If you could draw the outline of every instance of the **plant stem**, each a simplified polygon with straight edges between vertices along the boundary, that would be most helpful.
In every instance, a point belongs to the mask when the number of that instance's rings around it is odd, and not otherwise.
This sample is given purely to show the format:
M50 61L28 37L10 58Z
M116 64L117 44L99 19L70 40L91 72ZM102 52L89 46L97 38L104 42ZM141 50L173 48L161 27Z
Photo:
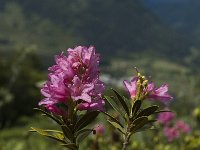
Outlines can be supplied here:
M123 146L122 150L126 150L128 146L130 137L130 133L127 132L125 135L124 140Z

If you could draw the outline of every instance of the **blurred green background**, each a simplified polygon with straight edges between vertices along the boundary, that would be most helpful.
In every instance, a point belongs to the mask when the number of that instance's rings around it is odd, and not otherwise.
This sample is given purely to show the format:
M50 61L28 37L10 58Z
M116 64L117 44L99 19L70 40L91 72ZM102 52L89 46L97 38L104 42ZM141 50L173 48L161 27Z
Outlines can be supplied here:
M130 78L135 72L133 68L136 65L140 71L153 79L159 85L167 82L170 86L170 93L175 97L170 106L176 113L177 118L181 119L188 123L192 129L191 133L169 143L160 130L152 132L136 134L132 141L130 149L147 150L191 150L200 150L200 72L199 68L200 62L200 20L199 16L200 10L200 0L85 0L0 0L0 150L46 150L63 149L59 144L34 134L27 133L31 126L49 128L56 128L55 124L51 121L42 117L33 111L40 99L42 98L40 94L40 87L43 81L47 79L47 68L54 63L54 55L66 50L69 47L73 48L78 45L95 46L97 50L101 55L101 60L102 80L108 85L120 89L125 94L122 83L123 79ZM103 137L99 138L99 149L110 149L117 150L120 140L116 132L109 128ZM86 142L82 143L82 149L87 149L98 150L94 148L95 135L91 135ZM105 118L100 116L98 122L105 122Z

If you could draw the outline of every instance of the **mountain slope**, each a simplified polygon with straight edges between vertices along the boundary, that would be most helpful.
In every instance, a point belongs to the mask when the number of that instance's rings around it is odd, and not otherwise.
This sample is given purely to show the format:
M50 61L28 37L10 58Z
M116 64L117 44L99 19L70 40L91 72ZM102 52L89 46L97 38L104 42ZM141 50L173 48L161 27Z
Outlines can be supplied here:
M141 0L128 0L124 1L116 0L108 0L104 1L98 0L59 0L59 2L55 0L42 0L44 1L36 0L1 0L2 6L8 2L17 2L22 7L28 18L35 14L43 18L45 18L62 27L63 33L72 34L74 39L80 39L78 44L94 45L99 49L97 50L106 56L111 57L107 54L118 55L127 55L127 52L135 53L133 52L152 53L160 56L164 56L168 55L170 57L185 56L190 45L190 43L179 34L173 31L160 22L160 20L147 9L143 4Z
M194 41L194 44L199 45L200 39L200 20L199 16L200 10L200 1L198 0L173 0L175 1L169 0L156 0L158 1L152 0L143 0L147 7L151 9L155 14L159 16L161 20L168 24L175 29L187 35L191 39Z

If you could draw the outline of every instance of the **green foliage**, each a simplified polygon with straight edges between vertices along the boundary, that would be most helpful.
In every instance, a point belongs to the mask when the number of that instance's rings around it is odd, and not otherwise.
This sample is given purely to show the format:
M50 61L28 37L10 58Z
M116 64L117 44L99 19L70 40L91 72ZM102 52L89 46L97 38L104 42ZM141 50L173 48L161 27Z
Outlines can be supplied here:
M48 58L59 51L78 44L85 44L97 46L99 52L103 53L103 59L108 59L102 63L104 72L111 74L112 78L117 77L117 81L123 77L132 75L133 65L145 69L141 71L151 75L160 83L163 81L169 81L170 88L176 100L171 103L177 115L189 122L195 131L184 139L179 139L172 143L168 143L161 133L158 130L148 131L143 135L139 133L136 134L130 144L130 148L136 149L155 150L175 150L184 149L199 150L199 135L195 132L199 130L199 124L196 124L191 115L193 108L200 106L199 99L200 82L199 73L199 48L191 48L189 52L190 40L199 40L197 31L198 25L191 29L195 31L195 37L187 40L183 39L180 35L168 28L163 26L157 18L147 9L143 5L141 1L131 1L121 2L110 0L102 2L94 0L81 1L61 0L58 2L54 0L20 0L16 1L10 0L0 0L0 66L1 70L0 77L0 129L0 149L4 150L47 150L61 149L60 145L55 142L46 140L39 136L27 134L26 132L30 126L23 126L28 123L23 120L23 116L29 116L30 124L35 126L54 128L62 131L69 140L71 136L70 130L67 126L63 126L59 129L54 126L54 122L44 119L40 122L31 116L35 112L31 109L36 106L41 97L39 93L39 83L45 76L41 70L50 64ZM116 107L122 104L117 98L107 96L106 98L113 108L115 104L115 110L120 113L115 115L109 115L114 112L103 112L108 117L111 124L105 136L98 139L99 149L121 149L119 145L122 141L118 133L113 130L113 125L123 131L123 118L127 119L127 109L124 107L118 108ZM85 137L89 137L81 145L81 149L88 149L88 147L92 147L96 138L91 129L83 128L76 133L77 142L81 142ZM136 101L133 106L129 111L136 117L141 111L141 101ZM148 125L144 125L141 129L137 129L137 131L150 129L153 121L150 115ZM117 53L121 58L113 57ZM110 95L110 91L106 91L106 95ZM175 57L174 61L171 61L171 57ZM122 118L118 118L119 114L123 116ZM145 115L142 120L146 122ZM126 93L120 87L121 92ZM181 65L180 61L186 62ZM130 108L129 104L126 105Z
M129 117L130 113L127 103L128 103L130 102L126 102L122 96L116 91L113 89L112 89L116 95L117 97L117 98L121 104L124 110Z
M40 69L40 64L36 54L33 52L31 48L26 48L20 51L16 51L12 56L8 57L8 59L3 58L0 62L0 66L2 66L3 71L4 72L0 74L0 88L1 94L0 98L0 103L2 103L0 107L0 128L2 128L15 125L20 116L29 115L33 114L32 107L37 104L37 100L36 102L35 99L40 99L40 95L36 83L42 80L43 78L43 74ZM22 93L23 90L23 95Z
M43 113L43 115L44 115L50 118L60 125L62 125L62 121L55 117L54 115L47 112L43 110L38 108L34 108L34 109L39 111Z
M89 134L93 132L94 134L95 130L91 129L81 129L83 130L79 130L76 134L78 144L79 143L81 143L85 138L89 136Z
M123 150L124 150L128 147L125 145L129 144L129 141L131 137L134 133L148 130L153 129L153 123L157 121L155 120L150 116L160 112L162 111L158 111L159 107L155 105L148 107L144 109L142 108L142 104L144 100L130 100L123 97L115 90L111 90L115 92L116 98L112 98L108 96L105 96L105 97L107 101L114 109L118 114L118 119L109 114L104 112L105 115L109 117L108 122L121 133L124 137L124 143ZM121 118L123 118L123 121L121 121Z
M99 112L97 111L91 111L89 112L88 112L81 117L77 122L74 128L74 129L79 130L83 129L85 127L89 124L98 116Z
M8 2L7 0L4 6L0 11L0 19L2 20L0 24L0 33L1 31L0 40L0 51L4 54L9 55L17 50L21 50L22 49L30 46L34 47L36 53L40 55L40 59L46 66L48 56L51 56L55 54L55 50L59 51L73 44L73 46L75 41L70 32L70 30L66 31L59 25L55 23L47 18L44 18L38 14L34 13L28 16L22 6L19 2Z
M59 142L62 144L60 145L70 149L76 150L79 148L79 144L92 132L95 133L93 129L85 129L85 127L92 123L97 117L98 116L100 112L98 111L87 111L83 114L84 113L80 113L76 110L74 110L74 104L73 102L69 102L68 116L63 115L61 116L54 114L50 112L50 113L45 110L37 108L34 109L37 110L41 112L44 117L44 115L46 116L54 121L59 125L62 130L63 131L56 130L42 129L36 128L31 127L31 130L28 131L32 132L36 132L41 135L49 138Z
M1 130L0 135L0 150L13 150L13 146L15 150L28 150L26 149L35 150L48 150L63 149L58 142L54 142L54 140L50 140L34 134L29 133L28 130L31 126L39 126L43 128L47 127L51 128L55 130L59 130L54 123L54 122L46 118L42 119L41 120L41 116L36 116L31 118L27 118L26 126L18 127L7 129ZM181 150L199 150L199 124L196 125L196 130L192 131L189 135L184 135L180 138L170 143L167 141L163 135L161 128L161 126L159 130L154 130L148 131L148 130L144 133L138 133L140 132L135 133L133 138L131 138L130 143L130 149L134 149L141 150L139 149L152 150L152 149L159 150ZM104 115L100 115L96 121L105 125L106 131L102 136L97 138L95 134L89 134L84 141L80 143L79 149L82 150L90 148L93 149L93 146L98 143L99 149L100 150L108 149L115 150L121 149L121 144L122 140L119 136L119 132L114 130L112 126L106 123L106 119ZM87 128L82 130L88 131ZM113 113L110 110L109 113ZM87 132L84 133L87 134ZM193 119L195 118L190 118Z
M66 142L64 140L64 136L63 132L62 132L55 130L43 130L38 128L34 128L32 126L30 131L29 129L30 132L35 132L39 133L39 134L47 137L62 143L66 144Z

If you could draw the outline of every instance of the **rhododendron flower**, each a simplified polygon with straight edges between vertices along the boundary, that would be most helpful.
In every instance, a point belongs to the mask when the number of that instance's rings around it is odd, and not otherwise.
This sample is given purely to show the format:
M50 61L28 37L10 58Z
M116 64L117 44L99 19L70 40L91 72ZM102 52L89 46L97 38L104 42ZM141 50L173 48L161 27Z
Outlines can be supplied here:
M134 77L130 82L126 80L124 82L125 87L126 87L129 92L132 99L135 99L137 92L137 84L138 78L136 77Z
M172 140L176 139L180 136L180 132L178 131L176 127L164 127L164 134L167 138L169 142L174 141Z
M187 124L184 122L180 120L181 121L177 121L173 127L171 127L165 126L164 129L164 134L167 138L169 142L173 141L175 139L179 138L179 135L180 137L182 133L187 133L191 131L191 129L188 124Z
M169 124L169 122L175 118L175 114L172 112L163 112L159 114L157 120L161 123L165 125ZM170 110L166 108L165 110Z
M76 101L81 99L82 100L87 102L91 102L92 97L89 94L89 92L93 90L94 88L94 84L90 83L91 84L83 84L80 79L76 76L75 76L73 80L73 83L70 88L71 90L71 95L72 99Z
M76 101L77 108L81 110L89 110L87 109L96 110L103 110L104 102L102 98L102 93L104 89L104 84L99 79L99 54L95 54L95 47L88 47L90 48L79 46L75 48L67 50L67 56L61 53L61 55L55 56L55 60L56 64L49 68L50 73L49 74L49 79L43 86L41 90L42 95L45 97L39 104L45 106L49 111L56 112L53 106L60 103L65 104L70 100Z
M187 125L184 121L180 120L176 122L175 127L176 128L182 132L183 133L187 133L191 131L191 129L188 124Z
M78 105L78 109L81 110L98 110L105 111L104 107L103 107L105 104L105 102L102 98L98 97L96 98L94 98L92 102L88 103L89 102L83 102L79 104Z
M96 132L97 136L102 135L104 134L105 130L105 128L103 124L96 124L94 128L95 131L96 129Z
M152 99L161 101L165 103L166 102L169 100L173 99L173 97L168 94L168 86L169 85L165 84L158 88L154 88L154 84L153 83L149 86L151 86L150 90L146 91L148 92L148 98L151 98Z
M164 103L165 103L172 99L173 97L168 94L168 86L169 85L165 84L158 88L155 88L154 83L152 82L148 83L147 80L140 81L140 78L138 77L134 77L130 82L126 80L125 79L124 84L128 91L132 99L135 100L135 99L139 91L141 93L139 93L142 98L142 99L149 98L154 100L158 100ZM143 83L140 83L141 82Z
M49 81L46 82L41 90L42 95L46 97L45 99L44 97L43 101L41 101L40 100L39 105L48 104L52 104L60 102L64 102L69 98L70 94L69 88L65 86L64 80L62 74L54 74L50 73L49 76Z
M53 113L58 115L62 115L63 116L64 115L64 111L63 110L58 108L57 106L53 105L45 105L45 108Z

